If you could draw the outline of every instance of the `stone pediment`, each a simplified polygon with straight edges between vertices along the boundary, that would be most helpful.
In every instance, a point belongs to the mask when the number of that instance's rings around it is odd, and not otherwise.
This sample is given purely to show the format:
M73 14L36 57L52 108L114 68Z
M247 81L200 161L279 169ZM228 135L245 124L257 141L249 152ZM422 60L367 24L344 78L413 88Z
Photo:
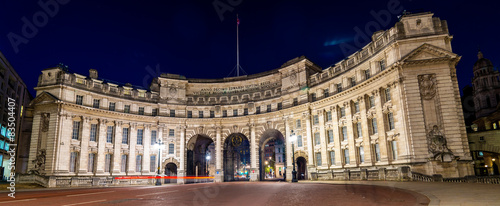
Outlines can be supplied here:
M35 105L46 104L54 103L60 100L55 96L47 92L43 92L34 99L30 102L29 106L31 107Z
M454 53L439 47L429 44L426 43L417 48L402 58L402 62L408 63L410 62L414 62L430 60L445 59L453 59L459 57L458 55Z

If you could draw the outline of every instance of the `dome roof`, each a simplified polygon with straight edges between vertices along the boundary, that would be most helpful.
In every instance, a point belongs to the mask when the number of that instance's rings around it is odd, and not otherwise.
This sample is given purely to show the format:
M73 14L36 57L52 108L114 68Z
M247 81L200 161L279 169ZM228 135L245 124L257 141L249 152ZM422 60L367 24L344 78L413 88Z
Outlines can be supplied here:
M493 67L493 66L492 62L488 59L483 57L483 55L481 51L479 51L478 54L478 59L475 63L473 67L473 71L475 71L481 68L488 67Z

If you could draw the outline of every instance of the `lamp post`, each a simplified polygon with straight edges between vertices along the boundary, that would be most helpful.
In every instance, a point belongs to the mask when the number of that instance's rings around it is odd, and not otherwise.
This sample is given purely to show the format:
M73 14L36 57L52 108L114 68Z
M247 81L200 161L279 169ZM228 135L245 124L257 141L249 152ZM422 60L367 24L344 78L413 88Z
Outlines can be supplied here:
M155 145L155 147L158 147L158 157L159 155L158 161L158 165L157 169L158 171L157 173L158 177L162 175L160 174L161 168L161 150L164 143L161 140L161 138L159 138ZM155 185L157 186L162 185L161 180L160 182L160 178L158 178L156 179L156 183Z
M294 142L296 141L297 137L293 131L294 130L291 130L291 134L290 139L292 143L292 163L293 167L292 174L292 183L294 182L298 182L297 178L296 177L296 173L297 173L295 169L295 165L294 150Z

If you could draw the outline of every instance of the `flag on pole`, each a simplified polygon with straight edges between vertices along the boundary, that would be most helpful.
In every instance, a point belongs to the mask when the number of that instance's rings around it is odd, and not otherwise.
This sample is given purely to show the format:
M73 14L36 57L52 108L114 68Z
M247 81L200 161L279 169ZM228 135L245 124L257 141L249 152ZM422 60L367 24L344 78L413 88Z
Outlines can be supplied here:
M240 23L239 16L237 19L237 25L241 24Z

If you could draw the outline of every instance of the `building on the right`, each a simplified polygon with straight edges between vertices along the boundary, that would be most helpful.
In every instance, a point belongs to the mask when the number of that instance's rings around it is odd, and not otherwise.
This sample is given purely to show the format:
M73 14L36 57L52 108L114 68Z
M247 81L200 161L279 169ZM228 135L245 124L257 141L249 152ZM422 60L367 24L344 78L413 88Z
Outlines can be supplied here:
M475 119L472 123L468 132L468 138L471 152L474 162L474 171L477 176L494 175L499 175L500 168L498 164L499 160L500 148L500 83L499 71L495 70L491 61L483 56L483 52L479 51L477 60L473 67L474 76L472 80L472 94L474 107ZM466 93L464 87L464 94Z

